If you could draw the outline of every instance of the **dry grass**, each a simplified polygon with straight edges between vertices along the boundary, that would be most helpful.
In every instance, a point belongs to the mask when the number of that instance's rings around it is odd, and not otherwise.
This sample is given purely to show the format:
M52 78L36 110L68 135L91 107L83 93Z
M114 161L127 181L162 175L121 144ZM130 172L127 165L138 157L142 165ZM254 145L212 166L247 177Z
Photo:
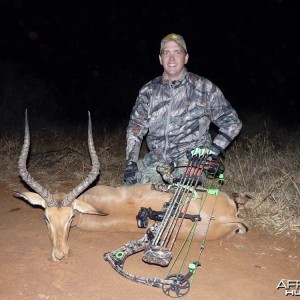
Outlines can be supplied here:
M69 129L62 128L49 130L47 129L31 130L31 139L30 154L27 163L28 169L34 178L46 186L52 192L57 192L61 184L73 187L86 177L91 169L91 163L88 151L87 140L87 127L74 129L71 134ZM111 133L93 134L95 147L99 158L101 169L101 176L96 184L100 184L116 186L123 185L122 177L125 160L125 133L122 129L117 129ZM22 146L23 140L23 136L13 136L9 137L5 136L0 139L0 157L2 164L0 171L0 177L2 181L19 181L17 168L18 160Z
M242 212L243 216L251 226L259 226L265 230L276 235L288 235L295 238L300 235L300 181L299 140L284 132L281 137L278 129L275 140L271 138L268 129L264 126L255 133L244 131L227 152L226 161L225 183L224 189L231 190L251 196L251 200L247 202ZM32 175L52 192L56 192L60 189L61 185L73 187L87 175L90 169L90 160L87 145L87 128L72 129L58 128L50 130L42 129L38 131L31 130L31 154L28 163L28 167ZM94 130L94 139L96 150L100 160L101 168L101 175L99 181L95 184L102 184L116 186L123 185L123 171L125 160L125 127L110 132L99 134ZM0 175L1 180L10 182L19 181L17 170L17 163L23 140L23 136L5 136L0 138L0 157L2 164ZM292 143L287 142L290 139Z
M244 209L243 214L245 218L252 226L258 225L267 231L276 234L283 234L295 237L300 235L300 183L299 172L300 168L299 153L300 153L299 140L295 143L287 144L273 143L265 130L265 132L251 136L245 136L237 140L231 149L226 161L227 186L236 191L251 196L252 200L248 201Z

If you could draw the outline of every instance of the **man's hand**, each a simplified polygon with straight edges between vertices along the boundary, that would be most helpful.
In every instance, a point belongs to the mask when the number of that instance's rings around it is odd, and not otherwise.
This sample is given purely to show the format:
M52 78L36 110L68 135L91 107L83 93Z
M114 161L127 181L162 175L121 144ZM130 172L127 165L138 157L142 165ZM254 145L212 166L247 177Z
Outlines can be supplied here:
M128 161L126 164L125 170L124 173L124 180L127 186L131 186L137 183L137 176L138 170L137 163L132 161Z

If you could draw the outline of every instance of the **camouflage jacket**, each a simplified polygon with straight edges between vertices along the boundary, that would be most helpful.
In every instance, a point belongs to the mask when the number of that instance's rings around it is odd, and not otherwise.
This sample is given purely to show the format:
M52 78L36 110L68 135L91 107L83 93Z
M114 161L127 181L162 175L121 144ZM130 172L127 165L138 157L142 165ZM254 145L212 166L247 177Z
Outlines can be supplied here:
M185 154L187 150L202 146L210 146L212 141L209 131L210 123L214 123L219 129L219 133L214 138L213 142L220 151L224 150L237 135L241 131L242 124L238 117L236 112L225 98L219 88L207 79L186 71L182 79L174 82L164 81L162 76L157 77L142 87L140 91L132 111L127 129L127 138L126 159L137 162L138 161L141 144L145 135L149 150L168 163L175 160Z

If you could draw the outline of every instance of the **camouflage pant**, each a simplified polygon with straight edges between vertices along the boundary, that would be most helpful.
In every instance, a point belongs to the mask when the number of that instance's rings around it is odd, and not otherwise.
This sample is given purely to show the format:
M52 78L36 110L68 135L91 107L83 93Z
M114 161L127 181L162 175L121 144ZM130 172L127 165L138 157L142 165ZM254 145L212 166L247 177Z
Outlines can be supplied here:
M164 182L161 176L157 171L156 168L159 166L169 166L169 164L165 161L154 154L150 153L147 153L144 157L143 159L139 160L137 164L138 166L139 171L138 178L138 183L164 183ZM172 173L174 177L178 178L182 175L185 170L188 163L188 159L184 156L176 160L176 165L180 167L175 168L174 172Z

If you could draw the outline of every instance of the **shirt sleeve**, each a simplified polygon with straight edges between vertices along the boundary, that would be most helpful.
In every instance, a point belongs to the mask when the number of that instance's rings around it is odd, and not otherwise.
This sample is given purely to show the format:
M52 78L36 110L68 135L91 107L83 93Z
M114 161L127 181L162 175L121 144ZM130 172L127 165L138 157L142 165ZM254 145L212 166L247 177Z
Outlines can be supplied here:
M209 104L210 102L211 121L219 128L219 132L215 137L212 144L216 145L216 148L222 151L224 151L232 141L239 133L242 127L242 123L239 118L236 111L231 105L228 100L226 100L223 94L218 87L214 86L209 94L210 99Z
M126 154L126 159L132 161L137 162L138 160L141 146L144 136L147 134L149 126L149 107L151 91L148 85L145 85L139 92L135 105L132 110L130 117L129 123L127 128L126 141L127 139Z

